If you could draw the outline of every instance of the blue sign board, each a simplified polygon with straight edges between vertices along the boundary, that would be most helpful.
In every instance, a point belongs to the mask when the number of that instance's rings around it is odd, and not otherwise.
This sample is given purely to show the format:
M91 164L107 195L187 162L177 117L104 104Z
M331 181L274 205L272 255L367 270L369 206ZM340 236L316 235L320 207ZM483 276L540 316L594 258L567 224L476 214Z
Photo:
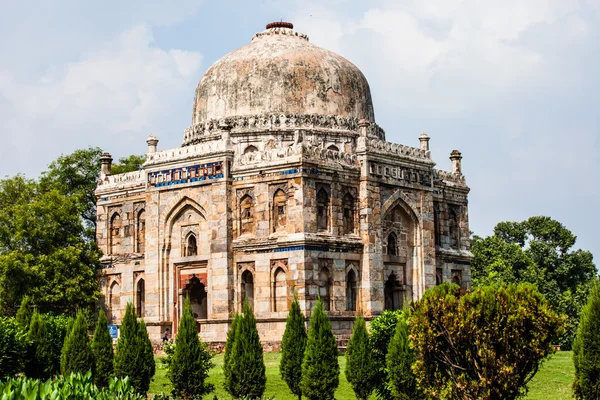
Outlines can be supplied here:
M116 339L118 336L118 326L116 325L108 325L108 328L111 338Z

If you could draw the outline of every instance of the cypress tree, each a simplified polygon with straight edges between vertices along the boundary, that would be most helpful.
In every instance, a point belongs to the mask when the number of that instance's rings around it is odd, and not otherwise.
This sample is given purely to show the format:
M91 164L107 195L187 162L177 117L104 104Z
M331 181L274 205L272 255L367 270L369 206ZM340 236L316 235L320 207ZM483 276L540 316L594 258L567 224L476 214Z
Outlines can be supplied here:
M281 350L280 373L282 378L287 384L292 393L298 396L300 400L302 395L300 384L302 373L302 360L303 360L307 337L304 318L297 297L292 303L290 311L287 317L285 330L281 344Z
M28 334L28 338L30 343L29 352L26 368L26 375L31 378L46 380L52 376L53 368L53 364L51 344L51 339L45 322L37 311L32 316Z
M424 396L418 388L415 376L411 368L416 359L413 349L410 348L408 336L407 314L406 310L398 319L394 336L392 338L389 345L386 359L388 382L388 388L395 399L402 400L409 400L417 398L423 398Z
M108 330L108 323L104 311L100 309L93 338L91 343L91 347L94 358L94 367L93 371L94 383L100 388L107 387L114 370L114 356L113 352L112 339Z
M208 350L206 345L201 341L197 331L196 322L193 316L189 298L186 296L183 314L180 321L175 343L175 351L169 363L169 368L168 375L173 387L173 394L187 400L188 399L200 398L214 390L214 385L207 383L208 373L213 366L211 359L212 357Z
M66 338L61 354L61 371L63 375L67 375L73 372L78 372L85 373L91 369L93 362L93 357L88 339L87 323L84 315L80 309L77 314L76 318Z
M302 371L301 384L302 394L310 400L330 400L334 399L334 393L339 384L339 366L337 358L337 344L331 328L331 325L324 310L323 304L320 297L313 309L310 321L306 347L302 367Z
M149 388L150 383L155 371L155 365L152 348L151 344L149 340L145 324L142 320L139 324L134 313L133 305L128 302L125 315L122 320L120 336L117 345L115 356L114 376L123 378L128 376L132 385L138 393L145 395Z
M256 326L256 320L249 304L246 300L243 306L243 314L239 321L236 328L234 341L229 360L230 366L230 394L235 398L245 397L252 398L261 398L264 392L266 385L266 370L263 357L263 349Z
M32 313L31 307L30 300L28 296L23 296L21 303L16 315L16 320L21 327L25 330L29 330Z
M232 392L231 383L231 372L232 368L231 359L231 355L235 341L236 332L241 316L239 313L235 313L231 326L227 334L224 356L223 370L224 374L224 387L227 392L230 393Z
M575 369L575 379L573 385L574 395L577 400L600 399L600 290L599 283L596 281L590 293L587 303L582 310L576 338L573 347L573 357Z
M358 317L355 322L350 340L346 352L346 366L345 373L348 381L351 385L358 399L365 400L369 397L375 386L378 371L377 366L373 357L373 351L371 347L365 321L362 317Z

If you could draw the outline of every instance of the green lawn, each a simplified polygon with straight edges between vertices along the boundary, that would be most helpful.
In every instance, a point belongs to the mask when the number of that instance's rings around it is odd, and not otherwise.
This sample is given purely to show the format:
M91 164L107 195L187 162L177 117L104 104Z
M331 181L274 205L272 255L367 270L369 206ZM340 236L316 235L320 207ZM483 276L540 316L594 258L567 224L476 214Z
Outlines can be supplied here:
M529 393L526 400L553 400L572 399L570 388L574 372L571 352L558 352L549 360L545 363L529 385ZM296 400L295 396L290 393L286 385L280 378L278 369L280 353L265 353L265 357L267 380L266 397L275 396L277 400ZM215 393L219 399L232 399L223 389L223 374L222 370L223 354L214 356L215 367L211 371L209 381L213 383L216 389ZM170 385L168 380L165 376L166 371L160 361L160 357L156 357L157 371L150 388L150 394L170 391ZM340 368L342 372L340 376L340 385L336 392L336 400L348 400L355 399L354 394L344 375L345 357L339 357ZM208 399L212 399L212 395L205 397Z

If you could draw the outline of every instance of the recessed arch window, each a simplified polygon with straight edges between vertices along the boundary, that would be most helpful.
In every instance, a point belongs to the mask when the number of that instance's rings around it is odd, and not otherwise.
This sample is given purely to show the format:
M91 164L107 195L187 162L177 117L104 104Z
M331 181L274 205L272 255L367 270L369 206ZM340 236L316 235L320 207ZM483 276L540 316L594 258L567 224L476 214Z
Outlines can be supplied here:
M352 269L347 273L346 286L346 291L347 311L356 311L357 297L357 280L356 273Z
M136 251L139 253L144 253L145 249L145 210L142 209L137 215L136 226Z
M256 152L258 151L257 147L256 147L252 145L248 145L244 150L244 154L253 153L251 152Z
M282 189L278 189L274 194L273 199L273 209L272 213L273 217L273 232L281 232L285 231L287 223L287 195Z
M329 311L331 308L331 282L329 269L325 267L322 267L319 273L319 295L323 303L325 311Z
M254 233L255 229L254 210L254 201L250 195L244 195L240 200L240 233L245 234Z
M121 229L121 218L119 214L115 213L112 217L110 221L109 233L110 237L110 253L115 255L118 251L118 246L120 245Z
M246 299L253 310L254 302L254 289L253 276L251 270L246 270L242 273L241 280L241 298L243 303Z
M195 256L198 254L197 243L197 239L195 234L191 233L186 237L185 245L184 254L186 257Z
M398 254L398 239L395 233L391 232L388 236L387 241L387 254L390 255L397 256Z
M135 306L137 316L140 317L144 317L145 311L145 282L143 278L142 278L138 280L136 287L136 308Z
M330 197L325 188L320 188L317 193L317 226L319 232L326 232L329 230L330 210Z
M385 283L384 288L384 306L386 310L394 310L402 308L403 303L402 290L402 286L396 274L392 272Z
M354 196L347 192L343 199L343 226L344 234L353 234L355 230L355 223L354 225L355 217L355 201Z
M116 280L112 282L109 291L109 295L110 317L111 321L115 322L120 320L120 286Z
M283 268L279 267L275 272L274 277L273 287L274 297L274 311L279 312L283 311L287 311L287 289L286 274Z
M339 151L339 148L338 147L334 145L329 145L331 146L328 146L327 150L334 151Z

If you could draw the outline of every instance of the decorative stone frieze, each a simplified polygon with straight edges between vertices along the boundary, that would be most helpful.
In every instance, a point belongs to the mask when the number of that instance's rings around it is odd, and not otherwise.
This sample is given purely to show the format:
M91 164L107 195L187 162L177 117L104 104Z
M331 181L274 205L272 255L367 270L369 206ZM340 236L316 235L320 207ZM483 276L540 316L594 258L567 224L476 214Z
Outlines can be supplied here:
M142 170L141 171L137 171L114 175L108 175L98 181L97 193L109 191L116 191L130 188L143 187L145 184L146 171Z
M433 163L430 156L430 151L405 145L388 142L378 139L367 139L367 149L372 152L386 155L399 156L406 159L430 163Z

